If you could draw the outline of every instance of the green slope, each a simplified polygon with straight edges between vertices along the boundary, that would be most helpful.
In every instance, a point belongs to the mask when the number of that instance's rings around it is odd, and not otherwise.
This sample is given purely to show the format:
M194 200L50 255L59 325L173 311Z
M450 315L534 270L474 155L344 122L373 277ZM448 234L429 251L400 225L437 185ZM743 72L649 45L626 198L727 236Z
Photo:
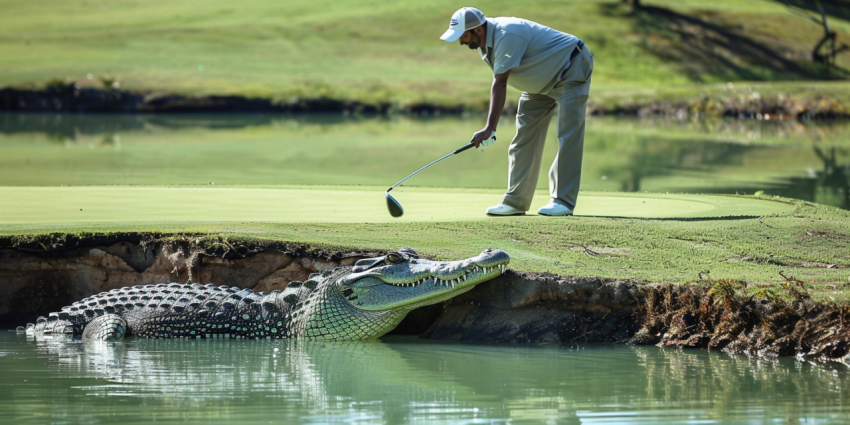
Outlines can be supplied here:
M66 78L95 86L97 77L116 76L124 88L191 93L233 93L274 97L286 100L293 96L328 96L369 100L430 101L467 104L486 100L490 70L468 49L437 40L458 4L448 0L413 0L404 2L307 0L271 1L184 0L161 3L76 0L1 1L0 23L0 85L42 84L53 78ZM674 1L670 0L645 0L646 10L635 12L618 0L524 1L491 0L476 4L488 15L525 17L583 37L595 54L594 90L597 95L712 83L746 80L813 80L843 76L810 64L807 55L823 31L816 24L793 14L778 2L763 0ZM830 21L841 42L850 38L850 23L837 18ZM850 59L840 56L838 66L848 68Z
M433 258L457 258L488 247L498 247L512 254L512 269L522 272L546 272L566 276L585 276L681 283L699 280L699 274L771 284L784 281L779 272L796 276L812 285L820 298L847 299L850 259L850 211L800 202L729 196L587 193L581 195L577 216L552 218L537 216L494 218L484 216L482 210L499 195L493 190L408 188L395 194L407 211L402 219L392 219L386 211L381 188L351 187L115 187L7 187L0 189L0 245L51 248L64 245L67 238L114 237L121 233L151 234L147 238L179 238L210 246L221 244L258 246L283 243L328 251L385 251L408 245Z

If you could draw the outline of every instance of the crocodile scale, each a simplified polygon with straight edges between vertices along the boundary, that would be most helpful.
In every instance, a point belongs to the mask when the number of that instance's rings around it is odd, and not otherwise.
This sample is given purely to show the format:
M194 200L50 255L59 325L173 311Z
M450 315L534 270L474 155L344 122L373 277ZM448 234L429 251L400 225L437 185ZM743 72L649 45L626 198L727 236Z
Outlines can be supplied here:
M19 330L35 337L46 335L65 335L89 340L116 341L128 336L147 338L227 338L231 339L300 338L330 340L363 340L376 338L389 332L413 309L445 300L472 289L476 285L499 275L506 269L509 257L504 251L489 249L472 258L451 262L423 260L411 249L403 248L385 256L360 260L353 266L339 267L310 275L306 282L290 282L285 290L266 293L226 286L175 283L137 286L115 289L86 298L49 315Z

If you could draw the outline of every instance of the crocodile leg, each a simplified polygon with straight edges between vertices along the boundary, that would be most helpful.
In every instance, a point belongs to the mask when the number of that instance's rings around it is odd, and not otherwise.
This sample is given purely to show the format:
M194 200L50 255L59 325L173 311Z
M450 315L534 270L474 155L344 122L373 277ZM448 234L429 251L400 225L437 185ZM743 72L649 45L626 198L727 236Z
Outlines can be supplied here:
M118 341L124 338L128 328L127 323L121 316L114 314L106 314L97 317L85 326L82 336L83 340L90 341Z

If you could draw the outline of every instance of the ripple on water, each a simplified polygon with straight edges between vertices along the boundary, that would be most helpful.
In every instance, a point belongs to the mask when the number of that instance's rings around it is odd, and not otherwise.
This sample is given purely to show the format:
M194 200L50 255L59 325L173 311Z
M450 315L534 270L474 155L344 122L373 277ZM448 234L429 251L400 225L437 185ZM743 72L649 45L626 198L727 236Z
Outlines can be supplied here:
M310 343L271 341L182 340L129 340L118 344L36 343L10 333L0 335L0 416L21 424L64 421L97 423L198 422L290 422L313 423L342 422L431 422L442 423L503 421L522 422L641 423L794 421L825 422L848 416L847 391L850 375L843 365L814 366L787 359L766 362L699 351L666 350L654 347L592 346L573 348L447 344L395 337L376 343Z

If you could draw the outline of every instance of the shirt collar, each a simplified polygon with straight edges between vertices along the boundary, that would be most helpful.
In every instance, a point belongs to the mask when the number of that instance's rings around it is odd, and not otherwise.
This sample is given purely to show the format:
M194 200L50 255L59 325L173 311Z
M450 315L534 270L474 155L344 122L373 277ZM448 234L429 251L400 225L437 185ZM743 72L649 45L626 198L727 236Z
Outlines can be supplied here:
M487 49L492 48L494 44L495 22L490 18L485 18L487 23L486 33L485 40L485 46L479 47L479 50L482 56L482 58L486 60L487 56Z

